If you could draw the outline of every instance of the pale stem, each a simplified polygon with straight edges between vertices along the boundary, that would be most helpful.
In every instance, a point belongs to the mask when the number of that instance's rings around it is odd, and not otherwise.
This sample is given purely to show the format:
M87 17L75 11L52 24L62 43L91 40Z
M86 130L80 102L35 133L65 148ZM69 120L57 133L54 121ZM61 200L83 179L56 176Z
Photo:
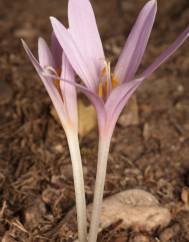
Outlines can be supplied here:
M77 220L78 228L78 234L79 242L86 242L87 240L87 233L86 212L86 203L85 196L84 181L82 165L81 156L80 152L78 136L77 132L71 132L70 129L67 133L67 137L70 153L72 163L73 171L74 184L76 201Z
M90 226L89 237L89 242L96 242L98 234L98 229L99 227L101 210L103 199L103 194L105 181L107 165L109 151L111 138L111 135L100 135L99 141L98 154L97 170L95 186L94 196L92 213Z

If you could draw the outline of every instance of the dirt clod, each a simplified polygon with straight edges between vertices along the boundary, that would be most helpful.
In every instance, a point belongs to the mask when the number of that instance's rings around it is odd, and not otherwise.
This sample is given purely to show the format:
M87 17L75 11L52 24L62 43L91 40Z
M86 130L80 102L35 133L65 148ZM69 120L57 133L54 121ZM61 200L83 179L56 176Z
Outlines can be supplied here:
M129 242L150 242L150 238L146 235L140 234L136 235L135 235L133 239L129 240Z

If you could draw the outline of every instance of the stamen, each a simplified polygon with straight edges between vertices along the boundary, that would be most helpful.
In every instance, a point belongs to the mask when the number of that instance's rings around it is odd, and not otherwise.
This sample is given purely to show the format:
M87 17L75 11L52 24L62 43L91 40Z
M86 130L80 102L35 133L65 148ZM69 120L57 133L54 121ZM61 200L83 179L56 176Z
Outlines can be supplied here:
M111 90L115 88L119 83L119 81L114 74L112 76L111 74L111 70L110 61L106 61L105 64L105 65L101 72L100 76L99 87L98 91L99 97L103 98L105 101L107 97L110 94Z
M110 61L107 61L106 66L107 80L109 84L111 81L111 65Z
M119 80L117 79L115 75L112 75L112 88L118 87L116 86L119 84Z
M103 95L103 88L101 79L99 85L98 89L98 93L99 97L101 97L102 99Z
M109 80L110 74L110 63L105 61L105 65L101 72L100 77L99 88L98 92L99 90L99 96L103 98L106 98L108 93L109 93L109 82L110 78Z
M106 76L107 71L106 66L102 69L101 74L102 78L104 76Z
M110 94L111 90L111 66L110 61L107 61L106 66L107 72L106 70L107 74L107 83L105 91L106 89L106 96Z
M107 97L108 91L108 84L107 79L104 83L104 91L103 89L104 93L103 91L104 97Z

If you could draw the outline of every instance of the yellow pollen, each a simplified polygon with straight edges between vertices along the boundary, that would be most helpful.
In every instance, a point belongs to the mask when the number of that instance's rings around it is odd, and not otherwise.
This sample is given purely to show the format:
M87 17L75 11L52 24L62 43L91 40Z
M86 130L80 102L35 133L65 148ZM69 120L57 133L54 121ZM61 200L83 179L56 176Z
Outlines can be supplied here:
M110 70L110 62L106 62L105 64L106 64L104 68L101 70L100 79L98 90L99 97L106 99L109 94L109 92L116 87L119 83L119 81L114 74L111 77Z
M107 74L107 69L108 68L104 67L101 72L101 76L106 76Z
M98 91L99 97L101 97L102 99L103 95L103 89L102 82L101 80L99 84Z
M112 75L112 88L114 88L119 84L119 80L114 76L116 75Z

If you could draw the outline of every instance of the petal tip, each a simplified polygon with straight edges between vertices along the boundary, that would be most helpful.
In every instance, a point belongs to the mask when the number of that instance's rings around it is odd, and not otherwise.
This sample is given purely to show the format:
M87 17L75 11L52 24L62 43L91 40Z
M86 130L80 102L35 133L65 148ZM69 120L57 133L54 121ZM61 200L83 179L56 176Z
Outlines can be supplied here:
M22 39L20 39L23 46L26 46L26 41L25 43L24 39L20 38Z
M151 8L157 9L157 0L151 0L147 2L146 5L147 6Z
M44 38L40 37L38 39L38 53L41 49L43 52L44 48L44 47L48 49L47 43L46 42Z
M25 51L28 52L29 49L25 41L23 41L25 40L21 38L21 42Z
M157 5L157 0L150 0L149 3L151 3L153 5Z
M51 16L49 18L52 24L56 22L57 20L55 17Z
M45 38L39 37L38 40L38 46L46 44L45 40L43 39Z
M52 24L53 29L59 27L61 23L60 22L58 19L52 16L48 17L50 18L51 26Z

